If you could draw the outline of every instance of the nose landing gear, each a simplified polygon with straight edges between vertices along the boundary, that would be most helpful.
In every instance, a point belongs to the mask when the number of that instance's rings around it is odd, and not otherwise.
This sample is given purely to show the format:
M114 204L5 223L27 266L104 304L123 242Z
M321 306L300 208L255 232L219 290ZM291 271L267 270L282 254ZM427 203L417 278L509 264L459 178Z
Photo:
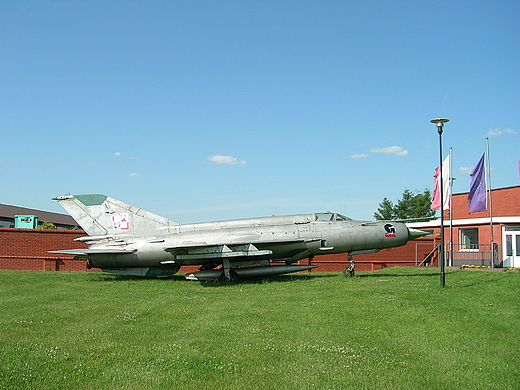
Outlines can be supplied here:
M354 268L355 263L353 258L350 254L348 255L347 256L347 260L351 261L349 266L344 268L342 272L345 277L353 277L355 273Z

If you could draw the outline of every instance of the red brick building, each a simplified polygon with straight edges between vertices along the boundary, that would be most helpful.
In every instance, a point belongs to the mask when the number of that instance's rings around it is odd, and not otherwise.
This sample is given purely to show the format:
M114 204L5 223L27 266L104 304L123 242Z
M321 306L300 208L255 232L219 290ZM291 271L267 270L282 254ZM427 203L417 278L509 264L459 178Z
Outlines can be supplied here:
M86 235L82 230L60 230L28 229L0 228L0 269L33 270L52 270L75 271L86 271L86 260L74 260L72 256L47 253L51 250L62 249L68 249L87 248L86 244L75 242L74 239Z
M444 212L445 218L444 222L446 250L446 257L449 266L460 266L464 264L499 267L520 267L520 185L492 190L491 195L488 199L488 211L469 214L468 193L455 194L452 198L451 215L449 209ZM411 223L410 226L419 229L440 231L440 219L426 223Z

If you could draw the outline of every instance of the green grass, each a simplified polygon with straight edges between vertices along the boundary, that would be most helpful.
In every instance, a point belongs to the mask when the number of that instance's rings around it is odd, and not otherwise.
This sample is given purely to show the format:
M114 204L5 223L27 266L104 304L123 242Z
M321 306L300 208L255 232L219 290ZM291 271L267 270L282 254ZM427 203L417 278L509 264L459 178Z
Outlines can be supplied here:
M0 271L0 389L252 389L519 389L520 382L520 272L447 271L445 289L440 288L438 269L395 268L371 273L361 271L352 279L335 274L299 274L227 286L187 281L180 277L163 280L143 280L98 273Z

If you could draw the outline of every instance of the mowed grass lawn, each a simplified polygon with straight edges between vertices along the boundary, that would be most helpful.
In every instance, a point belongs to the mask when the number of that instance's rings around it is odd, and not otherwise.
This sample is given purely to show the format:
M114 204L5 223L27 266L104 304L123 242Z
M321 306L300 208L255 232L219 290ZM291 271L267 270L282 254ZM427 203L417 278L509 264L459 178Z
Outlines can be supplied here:
M0 389L431 389L520 389L520 272L447 271L445 288L441 290L437 269L394 268L375 272L360 272L352 279L336 274L296 274L223 286L184 280L181 276L163 280L135 279L99 273L0 271Z

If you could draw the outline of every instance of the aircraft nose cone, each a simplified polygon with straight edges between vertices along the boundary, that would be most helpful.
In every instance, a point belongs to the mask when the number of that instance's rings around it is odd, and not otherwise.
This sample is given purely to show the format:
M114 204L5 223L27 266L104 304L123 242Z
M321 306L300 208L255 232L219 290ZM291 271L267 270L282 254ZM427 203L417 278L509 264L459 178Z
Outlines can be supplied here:
M423 231L411 228L408 228L408 240L411 240L431 234L428 232Z

